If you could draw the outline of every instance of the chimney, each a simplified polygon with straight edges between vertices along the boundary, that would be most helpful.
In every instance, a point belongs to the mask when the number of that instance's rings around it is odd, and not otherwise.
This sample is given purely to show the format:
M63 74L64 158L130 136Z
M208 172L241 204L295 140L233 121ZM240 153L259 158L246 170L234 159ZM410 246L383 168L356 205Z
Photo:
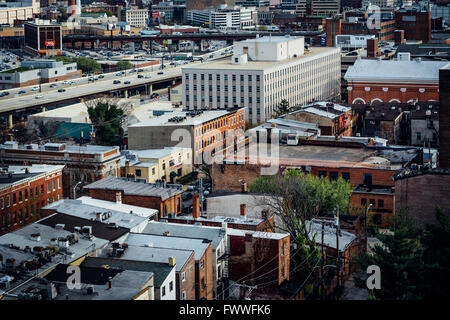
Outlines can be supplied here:
M394 33L394 41L396 46L401 45L399 44L404 44L406 42L404 38L404 30L395 30Z
M122 203L122 195L120 191L117 191L115 196L116 198L116 203Z
M378 39L374 38L375 39L367 39L367 57L372 58L376 58L378 55L379 50L378 49Z
M108 280L108 288L111 289L112 287L112 277L109 277Z
M246 218L246 204L240 204L240 216L244 218Z
M242 181L241 184L241 193L247 193L247 183L244 181Z
M200 204L199 193L194 193L193 196L192 204L193 208L192 216L196 219L200 217Z
M173 256L168 258L168 262L169 266L174 267L176 264L175 256L174 258Z

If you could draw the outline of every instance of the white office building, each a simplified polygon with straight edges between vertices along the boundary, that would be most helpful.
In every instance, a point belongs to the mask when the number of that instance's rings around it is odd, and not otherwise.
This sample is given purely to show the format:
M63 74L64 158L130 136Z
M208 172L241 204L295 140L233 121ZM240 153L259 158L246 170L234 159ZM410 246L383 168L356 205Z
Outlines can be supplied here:
M182 68L183 106L189 110L206 110L229 109L245 107L245 119L251 123L264 122L272 117L273 112L277 109L282 99L286 99L290 106L301 105L314 101L322 101L340 97L341 57L339 48L315 47L305 51L303 37L263 37L235 43L232 59L224 59Z
M122 20L132 26L139 27L143 27L147 25L148 19L149 18L148 13L148 9L140 9L132 7L124 9L123 8L122 15Z
M195 25L208 25L212 29L233 29L237 30L242 29L255 29L255 21L257 17L257 12L255 7L250 7L246 8L237 6L228 6L224 4L211 9L197 10L189 10L187 14L188 23Z

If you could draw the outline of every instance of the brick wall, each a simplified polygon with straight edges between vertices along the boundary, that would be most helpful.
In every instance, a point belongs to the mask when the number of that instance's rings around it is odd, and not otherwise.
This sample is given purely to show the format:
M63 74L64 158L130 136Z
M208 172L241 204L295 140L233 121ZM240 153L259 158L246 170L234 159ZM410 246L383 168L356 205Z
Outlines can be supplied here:
M450 174L426 174L417 176L395 180L396 213L403 209L407 209L407 215L413 218L422 225L426 223L436 223L435 212L435 206L438 205L446 215L450 217Z
M374 202L374 206L369 209L368 214L368 225L375 225L382 228L387 228L392 219L395 214L395 194L381 194L371 193L353 192L350 198L349 206L349 210L352 215L357 215L364 216L367 207L371 202L372 199ZM380 215L380 223L376 223L377 219L376 215ZM362 199L366 199L365 200L366 205L363 204ZM383 200L381 204L379 200Z
M185 265L176 276L179 290L177 290L177 300L181 300L181 295L184 290L186 293L186 300L196 300L195 293L195 268L196 270L195 261L195 257L194 252ZM182 280L182 275L185 271L185 281Z
M208 300L212 300L214 295L214 289L215 285L214 280L214 274L213 261L214 257L212 249L212 242L211 242L202 257L196 263L196 295L197 299L205 298ZM201 266L203 261L203 267Z

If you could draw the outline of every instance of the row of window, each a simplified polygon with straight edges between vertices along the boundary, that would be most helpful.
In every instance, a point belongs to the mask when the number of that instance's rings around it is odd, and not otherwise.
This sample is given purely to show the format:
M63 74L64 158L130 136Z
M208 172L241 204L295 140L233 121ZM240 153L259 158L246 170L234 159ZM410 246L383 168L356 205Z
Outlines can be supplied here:
M20 190L16 192L12 193L12 204L13 206L24 201L28 201L28 199L33 200L31 199L36 199L41 195L45 194L45 184L41 184L41 185L34 188ZM57 178L49 181L47 181L47 193L49 193L56 190L56 188L61 189L61 178ZM6 197L0 197L0 206L1 210L11 206L11 195L6 195Z
M369 199L369 205L371 205L374 209L375 207L380 208L384 208L384 200L382 199L378 199L378 206L376 206L376 200L374 199ZM366 207L368 204L367 199L365 198L361 198L361 205L362 207Z

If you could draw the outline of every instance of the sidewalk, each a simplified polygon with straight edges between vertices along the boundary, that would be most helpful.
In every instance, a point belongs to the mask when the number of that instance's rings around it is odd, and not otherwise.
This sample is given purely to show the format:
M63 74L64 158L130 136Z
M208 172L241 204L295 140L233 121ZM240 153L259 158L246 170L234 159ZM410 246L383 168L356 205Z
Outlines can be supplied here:
M343 300L367 300L369 297L369 291L366 289L360 288L355 285L354 281L354 277L356 276L360 278L365 278L363 271L358 268L352 275L344 284L343 293L340 299Z

